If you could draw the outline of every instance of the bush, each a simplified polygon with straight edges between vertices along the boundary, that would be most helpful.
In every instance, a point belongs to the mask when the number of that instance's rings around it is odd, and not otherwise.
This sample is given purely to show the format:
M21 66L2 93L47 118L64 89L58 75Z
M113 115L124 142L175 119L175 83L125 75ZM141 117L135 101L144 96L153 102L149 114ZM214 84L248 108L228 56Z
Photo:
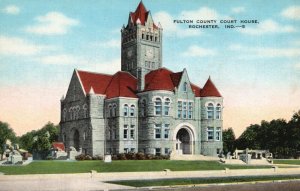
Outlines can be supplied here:
M146 158L145 154L140 152L139 151L136 155L136 160L145 160Z
M93 156L92 159L93 160L103 160L103 157L99 155L95 155L97 156Z
M80 161L85 160L85 154L79 154L81 155L77 155L75 158L75 159Z
M126 155L123 153L119 153L121 154L117 154L117 160L127 160Z

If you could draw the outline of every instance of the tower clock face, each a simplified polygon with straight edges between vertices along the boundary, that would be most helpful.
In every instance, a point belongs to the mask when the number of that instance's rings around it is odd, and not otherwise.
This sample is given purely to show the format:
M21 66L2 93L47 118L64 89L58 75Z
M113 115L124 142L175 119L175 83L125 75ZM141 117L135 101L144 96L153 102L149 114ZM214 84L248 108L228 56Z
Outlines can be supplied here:
M132 49L129 49L127 52L127 57L130 58L132 57L133 53Z
M153 55L153 49L149 48L146 50L146 57L149 58L153 58L154 53Z

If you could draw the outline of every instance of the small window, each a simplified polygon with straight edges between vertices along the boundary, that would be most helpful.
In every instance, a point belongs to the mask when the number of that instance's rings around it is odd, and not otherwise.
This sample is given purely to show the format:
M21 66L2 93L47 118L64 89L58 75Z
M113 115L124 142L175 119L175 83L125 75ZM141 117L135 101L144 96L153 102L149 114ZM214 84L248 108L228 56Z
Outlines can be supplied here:
M146 40L149 40L149 35L146 35Z
M86 132L84 132L83 135L83 140L86 140Z
M216 119L221 119L221 105L219 104L217 104L216 111Z
M128 139L128 125L124 125L123 137L124 139Z
M216 129L216 141L220 141L221 139L221 129L222 128L218 127Z
M187 92L187 82L184 82L183 87L183 91L186 92Z
M170 151L170 148L165 148L165 155L169 155Z
M109 105L109 110L108 117L112 117L112 107L113 106Z
M161 154L161 148L155 148L155 154L156 156L160 156Z
M183 104L183 109L182 110L183 114L183 118L186 119L187 117L187 102L184 101Z
M124 148L124 153L128 153L129 149L128 148Z
M214 107L212 103L209 103L207 107L207 119L213 119L214 115Z
M142 39L144 39L144 34L142 34Z
M116 105L114 103L112 110L112 116L115 117L116 115Z
M160 98L156 98L155 103L155 115L161 115L162 113L162 102Z
M178 101L178 118L181 118L182 116L182 101Z
M170 105L170 99L168 98L166 98L164 104L164 115L168 116L169 115Z
M192 119L193 115L193 103L192 102L188 102L188 118L191 119Z
M167 139L169 138L169 129L164 129L164 138Z
M131 105L130 110L130 116L133 117L135 116L135 106L133 105Z
M129 109L127 104L125 104L123 110L123 114L124 116L128 116L128 109Z
M155 127L155 139L160 139L161 137L161 126L162 128L161 124L156 124Z
M214 128L212 127L208 127L207 130L207 140L210 141L214 140Z
M146 115L146 110L147 112L146 104L146 100L142 100L141 105L141 114L144 118Z
M134 131L136 130L132 129L130 131L130 139L134 139Z

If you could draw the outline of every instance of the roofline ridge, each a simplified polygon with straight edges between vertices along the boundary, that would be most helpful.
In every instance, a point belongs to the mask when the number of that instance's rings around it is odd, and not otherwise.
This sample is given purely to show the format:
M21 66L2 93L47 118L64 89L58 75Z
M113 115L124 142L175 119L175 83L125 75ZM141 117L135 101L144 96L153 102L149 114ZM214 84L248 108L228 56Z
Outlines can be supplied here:
M112 74L108 74L97 72L93 72L85 70L81 70L75 69L76 71L81 72L85 72L95 74L99 74L109 76L114 76Z
M126 73L133 77L134 79L138 79L137 78L127 71L119 71L117 72L113 75L113 76L117 74L118 73Z

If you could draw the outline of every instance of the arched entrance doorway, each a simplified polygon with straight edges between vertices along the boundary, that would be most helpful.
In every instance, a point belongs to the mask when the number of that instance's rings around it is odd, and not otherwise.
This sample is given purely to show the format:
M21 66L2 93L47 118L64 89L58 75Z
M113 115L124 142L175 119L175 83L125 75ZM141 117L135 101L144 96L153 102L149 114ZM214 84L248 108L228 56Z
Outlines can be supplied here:
M178 154L192 154L192 140L191 136L192 136L189 131L185 128L182 128L177 132L176 137L176 149Z
M77 130L75 130L73 138L74 146L74 148L78 151L79 151L79 147L80 143L78 142L80 142L79 135L79 131Z

